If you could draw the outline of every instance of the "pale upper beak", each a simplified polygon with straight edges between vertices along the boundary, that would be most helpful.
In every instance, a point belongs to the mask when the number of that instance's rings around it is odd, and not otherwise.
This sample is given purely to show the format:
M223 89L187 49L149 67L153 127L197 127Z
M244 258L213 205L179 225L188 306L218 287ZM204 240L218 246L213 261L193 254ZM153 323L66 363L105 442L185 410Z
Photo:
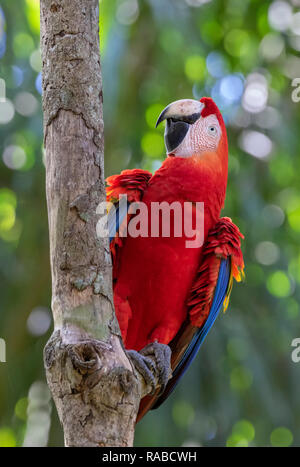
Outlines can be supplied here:
M166 107L161 113L157 121L156 128L162 121L170 118L183 121L187 123L193 123L199 118L204 107L203 103L199 101L191 99L182 99L173 102Z
M167 120L165 131L165 143L168 153L171 153L182 142L188 131L190 125L194 123L200 118L204 105L202 102L191 99L182 99L169 104L161 113L157 121L156 128L162 121Z

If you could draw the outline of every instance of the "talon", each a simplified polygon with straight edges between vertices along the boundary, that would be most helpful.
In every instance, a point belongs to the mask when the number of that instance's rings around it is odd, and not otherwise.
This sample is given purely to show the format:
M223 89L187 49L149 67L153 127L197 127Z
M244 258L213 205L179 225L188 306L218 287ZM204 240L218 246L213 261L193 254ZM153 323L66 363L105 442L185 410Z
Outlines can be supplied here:
M143 377L147 385L149 385L152 389L151 394L155 393L156 386L155 375L154 377L155 371L155 366L152 360L149 358L140 354L140 353L134 350L127 350L126 352L129 357L133 362L135 368Z
M170 363L171 355L171 351L170 347L164 344L160 344L157 342L149 344L139 352L132 350L126 351L129 356L132 360L136 369L143 377L148 385L151 386L152 390L151 394L154 394L157 386L160 386L160 394L164 391L169 379L171 376L171 367ZM157 383L155 377L157 377Z
M163 393L170 377L171 377L171 366L170 362L171 356L171 350L169 346L164 344L161 344L156 341L149 344L139 352L145 356L153 356L156 363L156 370L158 373L158 385L161 387L159 395Z

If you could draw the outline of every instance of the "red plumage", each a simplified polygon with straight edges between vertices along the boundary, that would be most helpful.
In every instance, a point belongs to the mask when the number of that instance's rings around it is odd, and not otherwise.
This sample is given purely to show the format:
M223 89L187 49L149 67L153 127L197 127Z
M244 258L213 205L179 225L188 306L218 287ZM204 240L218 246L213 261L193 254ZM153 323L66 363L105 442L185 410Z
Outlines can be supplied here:
M118 200L120 195L126 194L129 202L134 202L140 201L144 191L146 190L149 181L152 176L150 172L144 170L138 169L134 169L132 170L125 170L119 175L113 175L107 178L107 182L108 186L107 191L107 200L112 202Z
M203 247L202 260L197 273L187 301L188 312L191 324L197 327L201 327L206 319L210 311L210 307L218 277L221 258L225 259L231 257L232 276L239 281L243 275L244 264L240 246L240 239L244 238L235 224L233 224L230 218L225 217L220 219L210 231Z

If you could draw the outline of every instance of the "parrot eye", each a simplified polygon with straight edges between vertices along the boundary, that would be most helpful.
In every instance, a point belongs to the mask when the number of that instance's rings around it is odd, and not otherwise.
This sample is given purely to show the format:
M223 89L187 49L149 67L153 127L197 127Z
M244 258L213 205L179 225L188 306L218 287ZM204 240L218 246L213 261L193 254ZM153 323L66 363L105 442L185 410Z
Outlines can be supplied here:
M208 133L211 135L215 135L213 136L217 135L217 130L216 126L212 125L211 124L208 128Z

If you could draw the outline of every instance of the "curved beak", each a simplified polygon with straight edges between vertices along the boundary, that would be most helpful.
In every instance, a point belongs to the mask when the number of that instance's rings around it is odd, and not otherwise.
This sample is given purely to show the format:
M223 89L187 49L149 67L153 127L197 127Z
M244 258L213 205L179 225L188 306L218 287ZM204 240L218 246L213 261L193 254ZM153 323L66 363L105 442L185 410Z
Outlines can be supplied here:
M166 147L168 154L172 153L184 139L189 129L190 125L196 122L200 118L204 105L202 102L191 99L182 99L169 104L161 113L157 121L156 128L162 121L167 120L164 138Z
M203 103L199 101L191 99L184 99L175 101L167 106L161 113L156 123L156 127L163 121L167 119L171 119L183 121L191 124L195 122L199 118L204 107Z

